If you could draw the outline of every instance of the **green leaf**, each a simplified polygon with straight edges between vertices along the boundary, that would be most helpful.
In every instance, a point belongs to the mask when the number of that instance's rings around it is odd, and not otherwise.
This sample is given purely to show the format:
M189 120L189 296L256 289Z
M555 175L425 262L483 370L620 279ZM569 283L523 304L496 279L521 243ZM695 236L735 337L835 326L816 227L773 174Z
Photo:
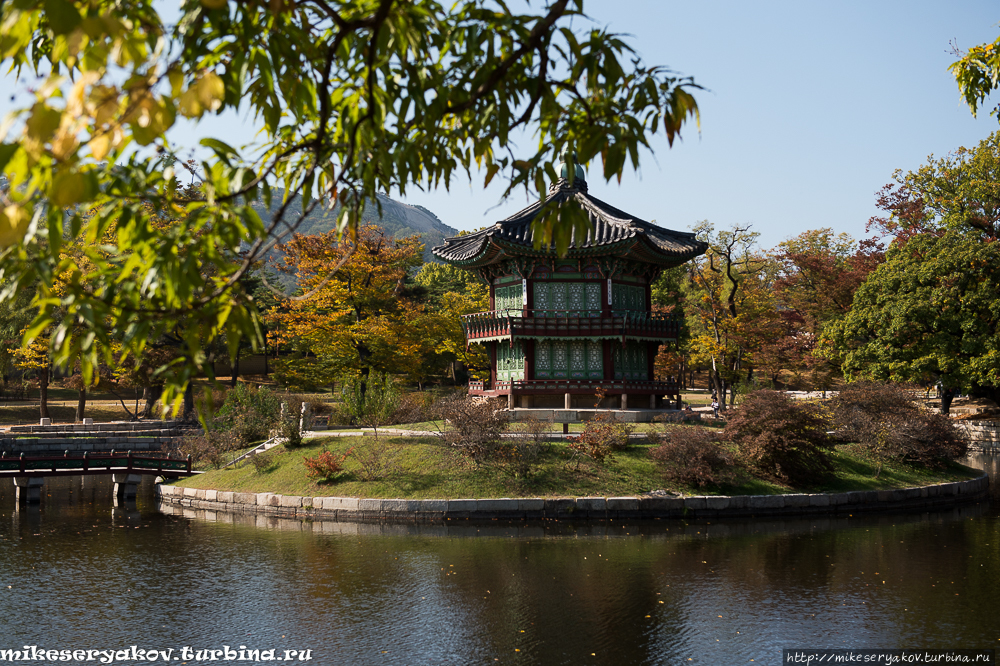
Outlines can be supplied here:
M82 24L82 18L72 2L65 0L44 0L46 18L54 33L58 35L63 34L68 34Z

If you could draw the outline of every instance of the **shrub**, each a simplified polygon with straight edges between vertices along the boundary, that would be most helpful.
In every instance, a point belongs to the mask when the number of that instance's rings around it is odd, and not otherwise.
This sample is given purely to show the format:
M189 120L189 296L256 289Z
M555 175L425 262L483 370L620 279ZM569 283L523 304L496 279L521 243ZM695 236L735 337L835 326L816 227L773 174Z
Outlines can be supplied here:
M325 405L302 395L288 393L280 396L281 401L285 406L283 413L279 417L277 424L277 435L285 440L284 444L287 449L302 447L304 441L302 434L311 427L311 414L319 408L326 409ZM303 404L306 408L303 415Z
M821 481L834 468L827 452L835 444L827 434L828 421L818 404L795 402L782 393L769 390L758 390L748 394L741 405L732 412L723 433L737 448L739 459L749 467L764 475L793 486L807 485Z
M504 441L506 445L504 455L507 468L516 478L524 479L531 476L537 463L549 444L548 436L553 426L552 420L543 421L529 415L527 419L515 423L511 428L515 436Z
M675 428L667 432L665 438L656 433L652 439L659 439L658 446L650 450L650 456L660 464L668 480L676 483L701 487L707 484L716 484L729 482L734 479L736 469L734 456L720 445L717 436L706 428L698 427Z
M585 423L583 432L579 436L567 438L570 443L569 448L574 452L573 456L577 461L578 468L580 455L590 458L598 463L602 463L609 458L613 458L613 452L627 448L634 425L619 422L612 413L601 413Z
M263 473L273 468L277 464L276 453L272 450L268 451L260 451L250 456L250 461L257 473Z
M478 465L504 460L502 436L509 426L509 420L501 402L495 399L487 400L453 395L442 399L435 404L435 415L444 421L442 440Z
M392 443L387 439L375 439L353 448L353 458L357 461L359 468L356 475L363 481L373 481L386 479L398 475L402 470L400 463L402 448L397 444Z
M198 466L208 465L214 468L220 468L232 460L232 452L242 448L240 444L228 431L208 430L207 432L182 437L179 442L164 449L170 455L178 454L184 456L190 455L192 459L192 464Z
M340 455L337 455L325 448L316 456L311 458L307 457L303 458L303 462L307 470L307 477L322 480L328 480L338 475L344 471L344 463L353 451L351 449Z
M251 443L267 439L271 430L276 426L279 418L281 401L279 396L266 388L256 389L241 383L227 393L224 402L210 425L211 429L228 431L239 445L245 446Z
M834 424L841 439L855 443L860 453L877 465L876 479L886 462L900 461L921 465L936 465L946 460L963 456L967 450L967 442L947 416L931 412L918 406L902 386L872 382L858 382L846 385L831 402Z
M343 383L341 409L351 416L356 423L373 428L377 439L378 428L389 423L400 402L400 393L389 374L371 371L366 378L352 377L345 379Z

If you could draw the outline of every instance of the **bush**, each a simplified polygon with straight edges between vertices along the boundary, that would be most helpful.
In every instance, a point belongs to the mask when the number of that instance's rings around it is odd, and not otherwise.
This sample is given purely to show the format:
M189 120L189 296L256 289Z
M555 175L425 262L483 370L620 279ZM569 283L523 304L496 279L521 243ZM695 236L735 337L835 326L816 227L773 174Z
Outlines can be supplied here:
M613 452L627 448L630 442L630 435L634 429L634 425L619 422L612 413L601 413L585 423L583 432L579 436L567 438L570 443L569 448L573 451L579 468L579 455L587 456L598 463L602 463L609 458L613 458Z
M325 448L316 456L311 458L307 457L303 458L303 462L307 470L307 477L322 480L328 480L338 475L344 471L344 463L351 454L353 450L349 450L341 455L336 455Z
M228 431L239 445L245 446L268 438L270 432L277 424L279 418L281 401L279 396L266 388L256 389L241 383L227 393L223 404L209 425L212 430Z
M707 429L700 427L675 428L666 433L666 438L661 438L658 433L654 438L661 439L662 443L650 450L650 456L660 464L668 480L681 484L701 487L707 484L715 484L726 483L734 480L736 469L734 456L727 450L721 446L716 435Z
M445 442L478 465L502 461L505 456L502 441L502 436L509 426L509 421L501 401L493 399L487 400L451 395L435 403L435 415L444 421L442 436Z
M927 466L940 464L946 460L963 456L967 450L967 442L947 416L931 412L918 406L902 386L869 382L859 382L846 385L831 402L835 427L839 438L855 443L860 453L877 465L876 479L885 463L897 461Z
M378 428L389 423L400 402L400 393L389 374L371 371L366 378L352 377L345 379L343 383L341 409L352 416L354 422L374 429L376 438Z
M353 448L353 457L359 465L357 476L363 481L373 481L386 479L398 475L402 470L399 460L403 449L397 444L392 443L387 439L375 439Z
M829 422L817 404L795 402L782 393L769 390L757 390L748 394L741 405L732 412L724 430L725 437L737 446L739 460L761 474L793 486L807 485L819 482L834 469L828 453L835 443L827 434Z
M250 461L257 473L263 473L273 468L277 464L276 454L273 450L257 452L250 456Z
M549 445L548 436L554 424L550 421L542 421L530 415L526 420L515 423L511 428L515 436L504 441L506 446L504 455L506 465L511 474L517 478L525 479L530 477L541 456L547 449Z
M191 456L193 465L200 466L207 464L214 468L220 468L231 461L233 452L243 447L228 431L216 431L210 430L203 433L183 436L179 442L165 448L168 455L174 455Z

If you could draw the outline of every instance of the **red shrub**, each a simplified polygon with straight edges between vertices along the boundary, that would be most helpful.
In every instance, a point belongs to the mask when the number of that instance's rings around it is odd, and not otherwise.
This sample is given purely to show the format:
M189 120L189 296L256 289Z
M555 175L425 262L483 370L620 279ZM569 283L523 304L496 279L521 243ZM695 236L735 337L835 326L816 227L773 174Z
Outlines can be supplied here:
M650 450L650 456L660 463L666 477L673 482L701 487L707 484L727 483L733 479L736 467L733 455L719 444L708 429L699 427L691 428L674 428L667 433L668 439L658 446Z
M740 461L762 474L794 486L808 485L822 480L833 468L827 451L833 448L834 442L828 435L829 423L820 407L815 404L794 401L782 393L769 390L759 390L750 393L730 417L725 428L725 436L736 445Z
M307 476L310 478L317 478L323 480L331 479L344 471L343 464L351 454L352 450L349 450L341 455L332 454L329 450L325 449L316 456L312 458L307 457L302 460L307 469Z

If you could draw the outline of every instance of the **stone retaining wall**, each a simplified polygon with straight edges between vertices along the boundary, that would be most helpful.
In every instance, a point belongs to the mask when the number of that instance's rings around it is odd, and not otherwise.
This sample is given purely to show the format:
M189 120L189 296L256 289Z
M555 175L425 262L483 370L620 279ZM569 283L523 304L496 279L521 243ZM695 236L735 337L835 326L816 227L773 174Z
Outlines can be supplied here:
M85 438L76 438L0 439L0 451L7 455L23 453L29 455L63 454L66 450L73 453L90 452L130 451L141 452L159 452L164 442L170 441L171 438L150 437L146 438L134 437L89 437Z
M522 498L482 499L439 499L423 500L285 496L269 493L240 493L157 485L157 493L162 501L176 506L213 511L280 515L349 522L474 520L589 519L630 519L786 516L928 508L981 499L988 493L989 477L985 474L972 480L905 489L835 493L744 496L642 497Z
M953 424L968 437L970 444L970 449L979 451L990 452L1000 451L1000 423L989 421L957 421Z

